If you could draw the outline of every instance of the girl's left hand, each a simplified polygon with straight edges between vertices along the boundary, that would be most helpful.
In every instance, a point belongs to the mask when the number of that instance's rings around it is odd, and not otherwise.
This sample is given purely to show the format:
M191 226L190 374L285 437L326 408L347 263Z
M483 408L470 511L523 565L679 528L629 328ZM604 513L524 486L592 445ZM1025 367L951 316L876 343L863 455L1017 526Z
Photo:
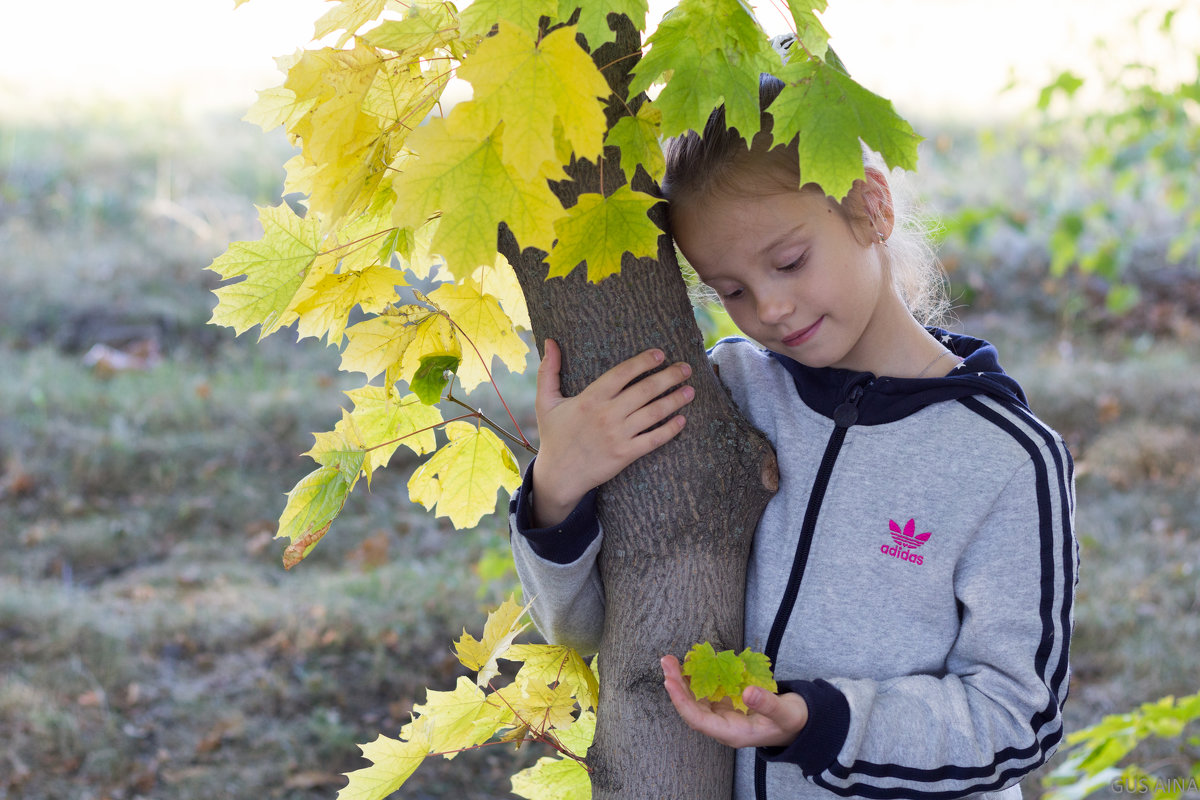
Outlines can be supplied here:
M666 689L674 706L689 727L733 748L783 746L790 745L808 721L808 706L800 695L789 693L778 695L758 687L746 687L741 698L751 710L748 715L734 708L728 698L718 703L696 699L685 683L677 657L669 655L661 659Z

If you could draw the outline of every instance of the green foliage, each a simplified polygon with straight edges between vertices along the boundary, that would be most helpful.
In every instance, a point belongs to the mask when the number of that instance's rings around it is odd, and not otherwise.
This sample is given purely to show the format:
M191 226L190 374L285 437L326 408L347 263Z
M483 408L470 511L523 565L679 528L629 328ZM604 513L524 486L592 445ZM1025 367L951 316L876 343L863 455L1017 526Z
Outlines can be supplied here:
M1189 790L1195 791L1200 772L1200 693L1176 699L1170 696L1144 704L1132 712L1106 716L1097 724L1075 732L1067 737L1066 759L1042 781L1051 790L1042 796L1047 800L1078 800L1100 789L1121 783L1131 794L1137 789L1153 788L1154 798L1177 798ZM1142 741L1151 738L1178 740L1180 776L1165 778L1150 774L1144 766L1134 763L1118 766Z
M744 713L749 710L742 699L742 691L750 686L758 686L773 692L778 689L772 674L770 660L766 655L747 648L740 653L730 650L716 652L711 644L705 642L694 645L686 656L681 670L684 675L688 676L690 689L697 698L718 702L728 697L734 706Z
M1144 11L1132 18L1130 27L1147 41L1147 59L1186 61L1195 65L1188 77L1176 78L1147 63L1113 59L1107 42L1098 42L1094 51L1098 76L1085 78L1073 70L1063 70L1041 88L1036 103L1036 135L1028 142L1002 141L1003 149L1019 149L1030 178L1021 188L1022 214L1013 214L1012 205L966 208L947 220L947 237L967 243L987 225L1028 230L1029 217L1038 219L1033 233L1041 236L1051 279L1057 281L1073 273L1094 277L1107 289L1105 304L1109 313L1120 316L1139 303L1138 278L1157 266L1200 266L1200 175L1194 162L1200 146L1200 61L1182 31L1197 19L1180 20L1181 12L1196 19L1200 13L1193 7L1163 12ZM1153 243L1156 252L1146 253L1146 243ZM1067 296L1068 307L1079 301Z

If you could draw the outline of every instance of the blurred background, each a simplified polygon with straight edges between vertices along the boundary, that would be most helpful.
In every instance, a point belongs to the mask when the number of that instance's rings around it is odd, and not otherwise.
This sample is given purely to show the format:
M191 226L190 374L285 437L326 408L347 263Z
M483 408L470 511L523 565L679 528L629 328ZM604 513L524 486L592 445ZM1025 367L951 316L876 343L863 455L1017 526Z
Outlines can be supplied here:
M208 325L216 277L203 269L234 240L257 238L256 205L277 204L290 147L279 131L265 133L240 120L256 93L280 80L272 59L306 45L326 4L317 0L255 0L234 11L233 0L61 0L53 4L6 4L0 22L0 799L331 798L360 760L355 743L396 732L426 688L449 689L460 670L449 643L514 588L502 513L458 533L407 502L404 456L354 496L314 556L285 573L273 534L286 492L307 471L311 432L331 429L356 378L337 372L337 350L281 333L262 342ZM1150 699L1198 690L1200 538L1200 172L1200 7L1194 2L1046 0L834 0L824 18L840 55L859 82L890 98L926 139L911 190L935 222L956 312L947 326L994 340L1037 412L1066 437L1076 458L1081 556L1069 723L1075 728ZM496 747L424 764L400 797L507 798L507 774L545 753ZM524 429L534 431L531 371L500 382ZM1146 761L1166 775L1183 763L1174 745L1150 750ZM765 3L757 12L768 29L785 30L780 11ZM1042 791L1033 777L1023 784L1028 798ZM700 312L709 331L721 327L714 314Z

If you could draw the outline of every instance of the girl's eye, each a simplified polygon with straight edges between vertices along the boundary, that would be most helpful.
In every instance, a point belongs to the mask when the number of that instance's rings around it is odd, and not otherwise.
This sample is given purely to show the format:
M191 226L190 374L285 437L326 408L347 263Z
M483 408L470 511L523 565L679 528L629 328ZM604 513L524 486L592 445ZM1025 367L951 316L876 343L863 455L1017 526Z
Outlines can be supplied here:
M740 288L721 294L721 299L724 301L735 300L743 294L743 289Z
M795 260L784 266L778 268L778 271L785 272L791 272L800 269L805 263L807 259L807 252Z

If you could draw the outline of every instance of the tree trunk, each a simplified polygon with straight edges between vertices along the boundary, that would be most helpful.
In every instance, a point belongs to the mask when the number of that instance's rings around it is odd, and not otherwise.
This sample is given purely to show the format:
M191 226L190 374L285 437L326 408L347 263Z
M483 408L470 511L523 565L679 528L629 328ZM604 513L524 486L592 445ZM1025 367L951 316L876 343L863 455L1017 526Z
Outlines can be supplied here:
M659 657L671 653L681 658L695 642L710 641L717 650L742 647L745 571L754 528L778 481L775 457L767 441L740 416L708 363L669 235L661 235L657 260L625 257L620 274L591 285L581 267L562 279L546 280L545 252L530 248L520 253L513 235L502 227L499 246L515 268L526 297L539 353L547 336L562 345L562 394L575 395L614 364L653 346L664 350L667 364L682 360L692 364L695 399L685 408L688 424L674 441L638 461L601 488L597 509L606 535L599 562L607 599L605 628L600 653L600 699L596 740L587 757L596 800L709 800L731 796L734 751L688 729L673 708L663 687ZM572 180L554 186L565 207L573 206L582 192L613 193L624 181L617 150L608 148L602 166L580 161L568 168ZM603 68L615 95L624 99L640 44L640 33L622 16L616 42L597 49L592 58ZM653 182L639 169L634 188L655 193ZM613 102L609 110L609 128L627 109L625 103ZM666 231L665 206L658 205L655 221Z

